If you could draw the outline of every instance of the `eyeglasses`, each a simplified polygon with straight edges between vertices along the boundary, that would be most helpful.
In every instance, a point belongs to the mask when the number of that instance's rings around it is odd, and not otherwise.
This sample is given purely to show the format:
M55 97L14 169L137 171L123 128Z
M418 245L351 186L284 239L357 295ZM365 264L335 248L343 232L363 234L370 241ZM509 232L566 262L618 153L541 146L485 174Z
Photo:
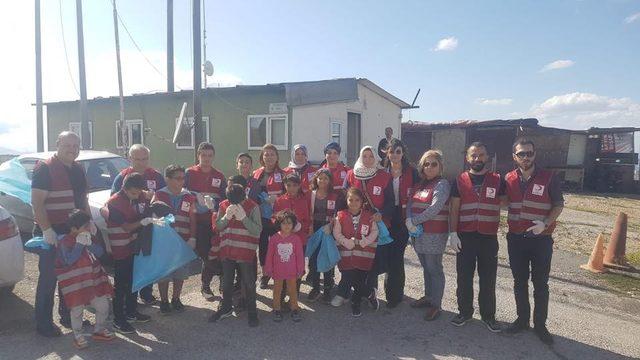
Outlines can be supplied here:
M429 167L434 168L438 167L439 165L440 164L436 161L437 162L425 162L424 165L425 168Z
M524 157L530 158L534 157L535 153L535 151L522 151L514 154L521 159L526 158Z

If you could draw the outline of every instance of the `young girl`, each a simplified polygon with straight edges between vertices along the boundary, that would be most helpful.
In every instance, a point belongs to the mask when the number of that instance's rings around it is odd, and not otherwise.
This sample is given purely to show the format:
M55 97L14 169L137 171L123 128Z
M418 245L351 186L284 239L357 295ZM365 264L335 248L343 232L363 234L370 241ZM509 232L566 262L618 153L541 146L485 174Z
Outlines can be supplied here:
M296 215L290 210L283 210L276 215L276 225L280 230L270 237L265 265L265 273L269 276L274 279L273 298L274 321L278 322L282 322L281 301L283 288L285 283L289 298L289 306L292 311L292 319L295 323L301 321L301 317L297 300L297 282L304 272L304 256L302 239L292 231L297 223Z
M71 322L74 335L74 344L76 348L81 349L88 347L88 343L82 333L83 312L85 307L91 305L96 311L96 322L92 339L96 341L110 341L115 338L114 334L104 325L109 313L109 299L113 294L113 289L102 266L97 258L103 254L104 250L98 245L92 243L90 228L91 217L84 212L76 209L71 213L67 222L70 232L61 239L57 248L56 266L55 270L58 280L58 285L63 295L66 306L70 308Z
M347 192L347 210L339 211L334 227L333 232L341 257L338 265L343 277L355 289L351 298L352 304L352 316L357 317L361 316L360 303L362 297L368 297L373 293L373 289L366 282L367 276L373 265L377 245L378 229L373 219L373 215L370 211L363 209L364 197L362 191L356 188L350 188Z
M295 215L297 220L297 224L293 231L300 237L304 246L311 230L310 204L309 195L302 192L301 185L301 180L297 174L290 174L285 176L284 183L286 192L277 198L273 206L274 215L272 220L275 225L277 213L283 210L288 209L292 210Z

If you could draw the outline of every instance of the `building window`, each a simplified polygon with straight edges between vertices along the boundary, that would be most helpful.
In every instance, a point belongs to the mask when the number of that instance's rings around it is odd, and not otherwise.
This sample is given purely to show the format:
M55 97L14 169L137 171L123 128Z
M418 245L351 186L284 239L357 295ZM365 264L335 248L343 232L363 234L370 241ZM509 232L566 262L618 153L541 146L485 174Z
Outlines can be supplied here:
M341 128L342 124L339 122L331 122L331 132L330 136L332 140L332 142L335 142L341 145Z
M193 125L194 117L188 117L186 122L182 122L182 128L177 139L176 145L176 149L194 149L195 137L195 131ZM202 117L203 127L205 135L204 142L210 142L210 138L209 117ZM176 119L176 125L178 120Z
M250 115L247 122L248 130L248 148L252 150L258 150L268 143L275 145L278 150L288 150L288 115Z
M82 140L81 124L80 122L70 122L69 125L69 131L76 133ZM88 122L89 130L89 149L93 149L93 129L92 122L90 121ZM81 149L82 147L82 141L81 142Z
M133 120L125 120L126 127L125 136L125 141L128 147L135 144L144 144L144 135L143 120L139 119ZM118 120L116 123L116 144L117 148L122 148L123 146L121 126L121 122Z

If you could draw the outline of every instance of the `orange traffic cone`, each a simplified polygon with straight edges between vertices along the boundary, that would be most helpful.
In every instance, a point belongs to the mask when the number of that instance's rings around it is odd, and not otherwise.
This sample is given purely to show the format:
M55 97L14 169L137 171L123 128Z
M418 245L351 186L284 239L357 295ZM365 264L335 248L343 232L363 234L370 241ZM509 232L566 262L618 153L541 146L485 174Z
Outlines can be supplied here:
M611 239L607 247L607 250L604 259L604 266L610 267L622 270L629 270L633 268L627 263L626 256L627 219L627 214L620 212L618 215L614 228L612 232Z
M602 233L598 235L591 255L588 262L589 263L579 266L583 269L588 270L595 273L601 273L608 272L608 270L604 268L603 264L604 252L604 234Z

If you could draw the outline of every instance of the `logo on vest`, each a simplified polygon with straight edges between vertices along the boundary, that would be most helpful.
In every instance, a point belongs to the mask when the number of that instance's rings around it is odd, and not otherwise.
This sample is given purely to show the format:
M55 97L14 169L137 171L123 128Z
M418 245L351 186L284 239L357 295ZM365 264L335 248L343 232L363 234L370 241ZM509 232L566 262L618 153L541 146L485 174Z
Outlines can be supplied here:
M154 180L148 180L146 181L147 185L147 188L150 190L156 190L156 181Z
M218 178L213 178L211 184L214 187L219 188L221 184L221 180Z
M185 212L189 212L190 210L190 203L186 201L183 201L181 205L181 210Z
M373 194L376 195L381 195L382 191L381 187L379 186L373 186Z
M333 209L331 210L335 209L335 201L333 200L327 200L327 208L329 209Z
M534 184L532 189L532 193L533 195L542 196L544 192L545 186L543 185L538 184Z
M362 225L361 228L361 235L367 235L369 232L369 225Z
M419 193L419 198L424 200L424 199L428 198L429 194L429 191L428 190L424 190Z
M280 257L281 262L289 262L291 256L293 252L293 244L291 243L281 243L277 245L277 250Z
M340 176L341 179L344 179L346 176L346 171L342 170L344 171L341 171Z
M280 173L275 173L274 176L274 181L277 182L282 182L282 178Z
M313 172L309 172L307 175L309 181L311 181L314 175L314 174Z
M485 193L486 198L489 198L494 199L496 196L496 189L492 187L487 187L486 190L486 195Z

